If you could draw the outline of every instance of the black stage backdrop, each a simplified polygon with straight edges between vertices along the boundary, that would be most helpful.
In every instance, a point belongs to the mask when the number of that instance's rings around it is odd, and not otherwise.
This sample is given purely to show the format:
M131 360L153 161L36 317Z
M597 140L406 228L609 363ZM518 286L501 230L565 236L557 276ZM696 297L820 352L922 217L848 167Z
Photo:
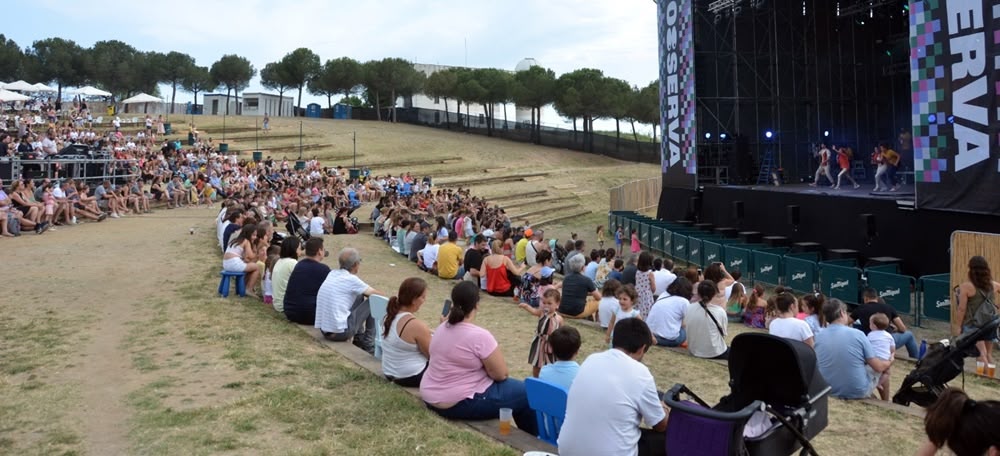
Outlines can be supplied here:
M919 208L994 214L1000 214L1000 112L998 108L1000 61L1000 2L992 0L953 1L935 0L910 0L910 24L913 134L915 180L917 184L917 204Z

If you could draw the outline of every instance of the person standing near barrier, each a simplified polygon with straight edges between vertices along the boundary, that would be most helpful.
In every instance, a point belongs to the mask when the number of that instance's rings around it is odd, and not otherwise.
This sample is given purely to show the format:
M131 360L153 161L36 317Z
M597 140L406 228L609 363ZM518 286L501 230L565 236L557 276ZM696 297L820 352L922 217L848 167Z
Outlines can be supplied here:
M990 305L997 306L997 294L1000 290L1000 283L993 280L990 267L986 259L981 256L973 256L968 262L968 280L959 285L956 312L952 319L952 334L964 334L977 330L984 322L978 321L989 315L990 309L981 307ZM986 365L993 364L992 352L995 340L991 341L981 341L976 344L980 354L978 360ZM1000 312L993 308L992 313L994 317Z
M895 330L890 332L895 342L896 347L906 346L907 354L912 358L918 357L918 345L915 337L911 331L909 331L893 307L887 304L879 298L878 292L874 289L869 287L863 291L863 299L864 303L856 308L851 314L852 321L859 321L861 330L867 335L871 331L869 323L871 316L877 313L882 313L889 317L891 323Z

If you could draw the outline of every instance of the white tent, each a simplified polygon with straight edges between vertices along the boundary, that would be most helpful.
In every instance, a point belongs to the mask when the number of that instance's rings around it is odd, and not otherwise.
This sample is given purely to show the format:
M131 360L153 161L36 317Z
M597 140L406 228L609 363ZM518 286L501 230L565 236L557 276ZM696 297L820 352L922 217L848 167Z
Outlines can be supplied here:
M143 93L139 94L129 98L122 101L123 104L132 104L155 103L162 103L163 100L154 96Z
M109 92L105 91L99 89L92 86L87 86L76 89L70 93L78 94L84 96L100 96L107 97L113 95Z
M37 83L32 86L39 92L57 92L59 91L55 88L50 87L43 83Z
M35 92L39 90L36 87L22 80L20 80L15 82L7 84L1 88L8 90L26 92Z
M6 102L27 101L31 99L30 97L14 92L4 89L0 89L0 102Z

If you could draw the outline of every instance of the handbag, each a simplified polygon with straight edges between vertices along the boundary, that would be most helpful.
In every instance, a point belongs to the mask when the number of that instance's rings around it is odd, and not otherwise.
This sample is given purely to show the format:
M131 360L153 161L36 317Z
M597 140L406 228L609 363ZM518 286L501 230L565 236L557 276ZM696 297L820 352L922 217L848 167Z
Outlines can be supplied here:
M984 301L975 311L972 319L972 323L975 327L982 328L997 318L997 309L991 297L981 290L977 290L985 297Z

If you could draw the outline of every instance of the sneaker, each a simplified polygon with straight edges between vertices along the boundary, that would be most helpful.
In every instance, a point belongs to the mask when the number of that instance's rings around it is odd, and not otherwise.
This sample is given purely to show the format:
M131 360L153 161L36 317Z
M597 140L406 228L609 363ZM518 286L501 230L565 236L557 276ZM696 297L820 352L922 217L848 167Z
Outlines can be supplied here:
M98 218L97 221L100 222L104 221L108 216L108 214L106 213L101 213Z
M76 216L73 216L71 219L71 224L76 225L78 222L78 220Z
M49 228L49 224L45 222L43 222L36 226L36 234L41 234L48 230Z
M808 185L811 187L816 187L817 185L816 183L812 183Z
M839 190L840 187L838 186L832 186L834 187L830 187L835 190Z
M860 188L860 185L858 184L854 184L853 188L856 189Z
M116 219L120 218L120 215L116 213L111 213L110 216L111 218L115 218Z

